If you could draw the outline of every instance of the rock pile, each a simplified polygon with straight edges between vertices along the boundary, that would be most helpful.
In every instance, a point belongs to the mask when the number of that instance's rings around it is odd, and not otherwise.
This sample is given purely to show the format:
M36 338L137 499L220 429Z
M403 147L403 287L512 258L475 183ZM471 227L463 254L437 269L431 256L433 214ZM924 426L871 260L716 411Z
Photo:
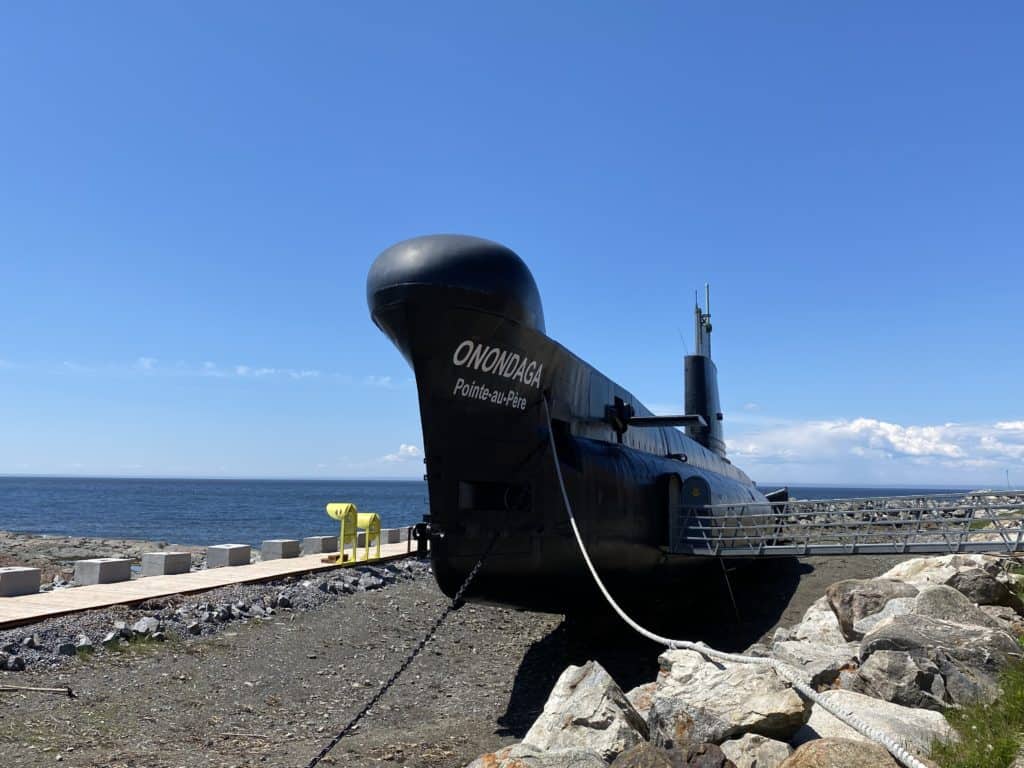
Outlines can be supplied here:
M909 560L874 579L847 580L832 584L795 627L777 629L769 643L751 646L746 654L773 657L800 671L829 704L835 704L895 738L905 749L925 760L933 742L957 738L942 712L951 707L993 701L998 695L998 673L1020 657L1024 610L1004 561L989 555L953 555ZM845 768L897 766L885 749L800 695L767 665L718 663L690 650L670 650L660 655L658 679L625 693L596 661L567 668L558 680L541 714L521 743L480 757L469 768L505 768L561 766L633 768Z
M204 600L184 602L179 598L157 601L158 605L144 605L137 612L122 608L69 615L48 620L31 628L0 631L0 670L21 671L35 663L55 667L82 652L113 650L128 642L142 640L162 641L171 636L188 637L213 635L230 623L272 619L278 612L311 610L345 595L381 589L400 580L429 574L428 562L410 558L378 566L367 565L325 572L302 579L291 579L259 584L243 584L225 587L203 595Z

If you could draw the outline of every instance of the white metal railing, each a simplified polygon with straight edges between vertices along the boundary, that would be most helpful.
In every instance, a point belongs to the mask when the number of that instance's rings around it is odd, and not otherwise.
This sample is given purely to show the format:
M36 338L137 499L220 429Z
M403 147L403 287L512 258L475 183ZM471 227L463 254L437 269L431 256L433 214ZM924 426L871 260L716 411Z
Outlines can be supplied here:
M994 552L1009 553L1024 551L1024 491L980 491L971 493L874 497L678 507L672 511L670 551L677 554L729 557L815 555Z

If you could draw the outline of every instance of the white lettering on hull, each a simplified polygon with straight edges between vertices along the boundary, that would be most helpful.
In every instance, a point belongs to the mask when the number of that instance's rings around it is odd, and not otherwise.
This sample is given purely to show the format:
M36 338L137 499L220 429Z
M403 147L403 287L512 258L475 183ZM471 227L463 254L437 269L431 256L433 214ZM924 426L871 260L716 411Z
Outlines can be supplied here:
M496 346L487 346L466 338L458 344L453 354L452 361L454 365L494 375L540 389L543 364L518 353L506 351Z
M474 381L467 382L464 378L459 377L455 384L452 395L519 410L525 411L527 403L527 398L519 394L515 389L511 388L506 390L494 389Z

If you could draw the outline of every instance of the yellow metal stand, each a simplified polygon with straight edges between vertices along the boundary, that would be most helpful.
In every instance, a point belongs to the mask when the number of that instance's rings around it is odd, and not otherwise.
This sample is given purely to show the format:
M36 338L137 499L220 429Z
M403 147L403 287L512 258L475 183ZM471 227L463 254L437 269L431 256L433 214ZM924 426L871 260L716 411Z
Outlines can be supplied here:
M376 543L376 552L372 559L379 559L381 551L381 526L379 514L374 513L357 513L357 527L364 530L365 560L371 560L370 549L372 543Z
M346 553L346 547L351 543L351 561L355 561L357 557L357 533L358 519L365 515L358 514L356 505L351 503L344 502L340 503L327 503L325 512L332 518L340 521L339 549L337 560L339 564L350 560Z
M326 509L327 514L340 522L339 549L336 563L353 563L359 561L358 553L359 549L358 538L359 532L363 531L365 550L363 561L380 559L382 539L380 516L375 513L359 513L355 504L346 502L328 503ZM351 556L346 554L346 548L351 544ZM375 552L371 557L371 547L376 544Z

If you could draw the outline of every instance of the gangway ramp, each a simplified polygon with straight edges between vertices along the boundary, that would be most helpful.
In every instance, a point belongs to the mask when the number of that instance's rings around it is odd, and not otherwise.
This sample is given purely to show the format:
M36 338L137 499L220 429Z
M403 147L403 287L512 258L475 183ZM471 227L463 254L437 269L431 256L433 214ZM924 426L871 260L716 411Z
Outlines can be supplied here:
M716 557L744 557L979 553L1012 554L1024 551L1024 491L1006 490L965 493L784 501L726 505L682 506L673 509L669 551L673 554Z
M376 566L411 554L408 542L381 545L381 558L368 561L358 561L339 565L333 562L325 562L327 555L319 554L283 559L267 560L246 565L198 570L183 574L139 578L121 582L75 587L16 597L0 598L0 629L31 623L55 616L125 604L135 604L156 598L200 592L234 584L275 580L283 577L340 568L364 565Z

